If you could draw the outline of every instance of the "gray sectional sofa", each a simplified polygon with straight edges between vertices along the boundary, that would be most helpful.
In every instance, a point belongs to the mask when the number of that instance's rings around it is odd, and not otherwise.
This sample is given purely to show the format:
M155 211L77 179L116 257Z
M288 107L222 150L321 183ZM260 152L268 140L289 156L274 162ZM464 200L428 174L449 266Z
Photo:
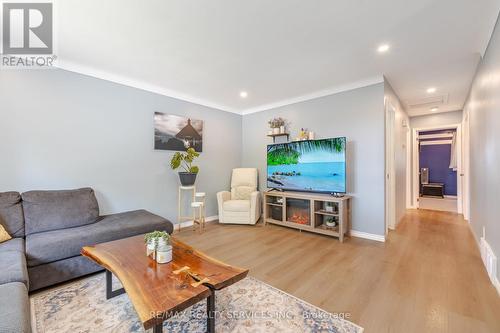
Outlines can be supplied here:
M28 292L52 285L101 270L101 267L80 255L81 247L132 236L158 230L173 231L173 226L170 221L144 210L139 210L103 216L99 216L99 208L94 192L90 187L74 190L50 191L31 191L20 194L16 192L0 192L0 222L13 238L0 244L0 332L31 332Z

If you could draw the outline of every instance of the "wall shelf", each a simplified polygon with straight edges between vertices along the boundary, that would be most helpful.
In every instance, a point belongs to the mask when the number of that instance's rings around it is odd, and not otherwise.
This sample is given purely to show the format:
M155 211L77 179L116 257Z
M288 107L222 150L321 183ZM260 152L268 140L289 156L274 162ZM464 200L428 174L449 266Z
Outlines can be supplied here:
M277 134L269 134L266 136L274 138L273 139L273 143L275 143L276 136L277 137L282 137L286 136L288 142L289 140L290 134L288 133L281 133Z

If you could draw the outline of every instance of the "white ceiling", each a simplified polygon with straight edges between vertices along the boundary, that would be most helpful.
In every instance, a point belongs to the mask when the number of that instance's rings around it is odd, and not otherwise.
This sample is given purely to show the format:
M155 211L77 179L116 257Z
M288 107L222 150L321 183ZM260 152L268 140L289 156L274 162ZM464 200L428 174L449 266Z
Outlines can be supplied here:
M440 106L439 111L461 110L478 62L487 45L500 8L500 0L405 0L346 0L342 1L320 0L257 0L247 1L225 0L198 1L194 0L57 0L56 7L57 54L60 67L66 69L102 78L237 113L247 113L377 82L385 75L403 102L429 97L425 90L432 85L438 89L434 95L447 95L448 102ZM378 54L376 48L381 42L392 45L387 54ZM411 116L429 112L429 105L421 109L409 109ZM243 90L248 92L248 98L242 99L238 93Z

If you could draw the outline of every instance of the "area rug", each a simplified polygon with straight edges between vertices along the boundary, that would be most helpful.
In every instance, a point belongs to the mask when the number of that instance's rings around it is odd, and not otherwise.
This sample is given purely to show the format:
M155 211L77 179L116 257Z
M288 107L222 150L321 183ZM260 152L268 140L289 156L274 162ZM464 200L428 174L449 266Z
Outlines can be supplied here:
M216 308L218 312L216 322L216 332L315 332L361 333L362 328L342 318L341 314L331 314L252 277L248 277L216 294ZM31 295L32 326L35 333L67 333L144 332L144 328L139 321L135 311L126 294L105 300L105 275L101 273ZM182 313L167 320L164 324L164 332L206 332L206 302L202 301ZM119 282L113 279L114 288L120 288Z

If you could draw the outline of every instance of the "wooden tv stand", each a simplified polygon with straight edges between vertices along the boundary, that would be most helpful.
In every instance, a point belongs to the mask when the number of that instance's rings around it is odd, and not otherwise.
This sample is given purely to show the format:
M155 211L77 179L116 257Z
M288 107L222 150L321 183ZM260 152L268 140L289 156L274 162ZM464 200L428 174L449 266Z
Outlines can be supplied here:
M268 191L264 193L263 209L264 215L264 226L268 223L284 226L321 234L338 237L340 242L343 242L345 236L349 236L351 225L351 197L346 195L342 197L336 197L326 194L322 194L303 192L287 192ZM325 222L328 220L338 223L335 227L327 226Z

